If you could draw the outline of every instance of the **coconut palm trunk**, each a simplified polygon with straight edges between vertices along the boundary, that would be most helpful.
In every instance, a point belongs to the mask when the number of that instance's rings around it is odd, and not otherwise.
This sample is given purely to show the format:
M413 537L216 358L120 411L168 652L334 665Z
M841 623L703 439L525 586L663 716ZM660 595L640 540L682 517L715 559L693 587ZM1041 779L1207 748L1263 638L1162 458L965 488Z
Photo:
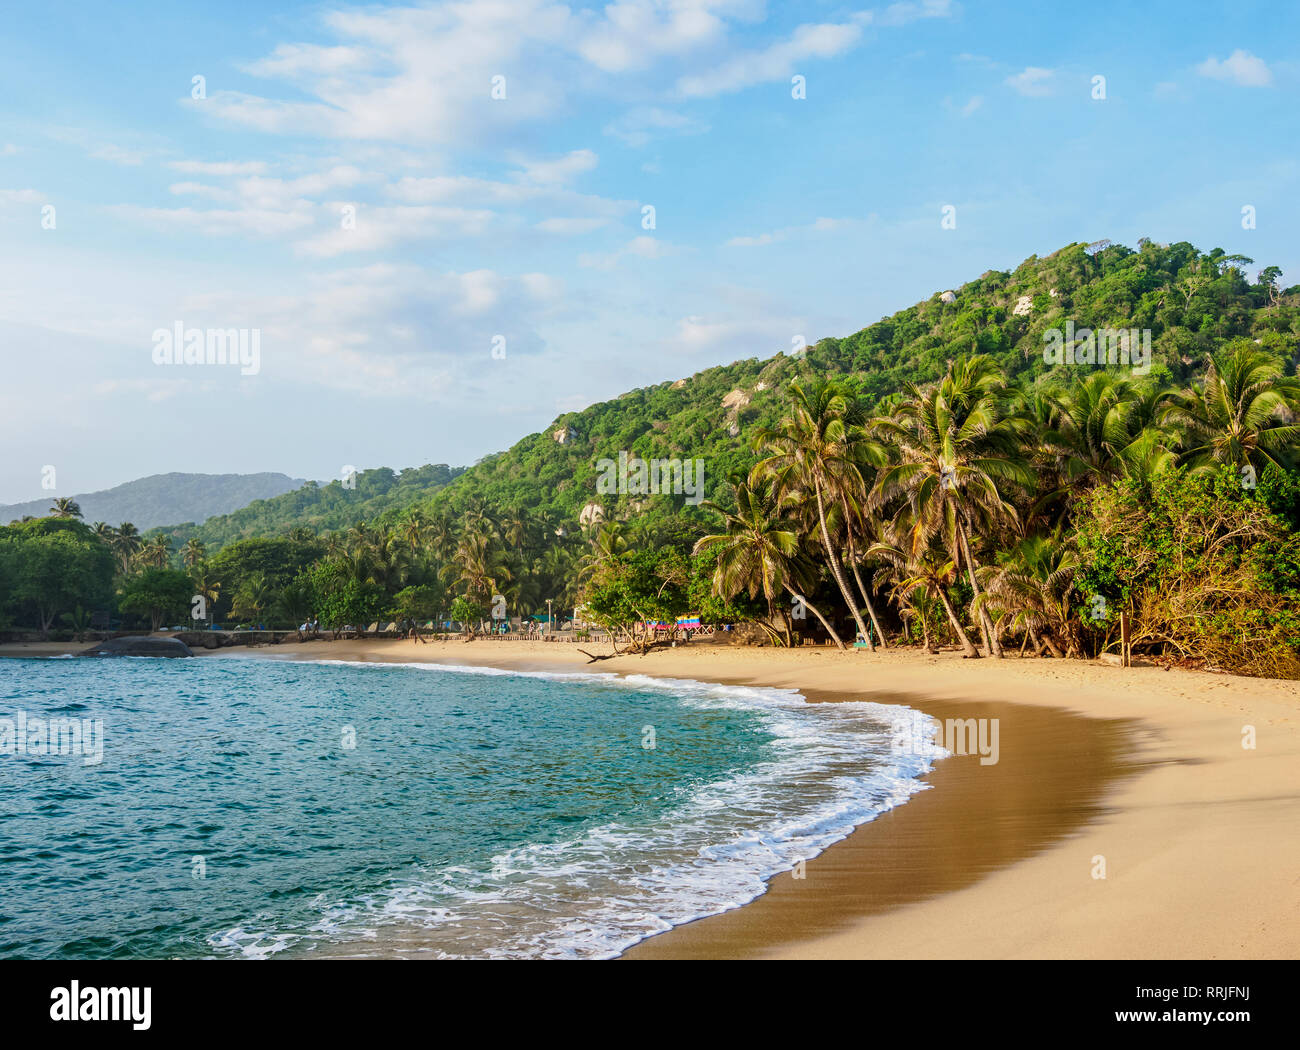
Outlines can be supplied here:
M860 634L871 645L869 633L844 578L840 557L832 545L827 524L821 487L819 483L815 488L819 523L821 536L831 570L844 600L851 612ZM844 648L841 643L840 648Z
M811 610L826 630L838 648L842 651L846 651L845 645L823 614L810 602L802 595L792 591L793 596L799 600L805 607Z
M980 653L964 630L947 594L942 586L935 589L956 635L967 658L980 658Z
M979 586L975 571L976 565L971 557L964 523L959 520L957 526L961 554L966 566L968 577L973 593L973 604L976 610L986 655L1002 658L1002 648L990 618L981 599L983 594Z
M888 649L887 644L868 591L863 584L859 571L856 547L850 522L848 502L842 496L842 504L845 514L846 535L848 544L850 562L858 589L876 633L881 648ZM867 639L870 651L874 651L875 645L869 633Z

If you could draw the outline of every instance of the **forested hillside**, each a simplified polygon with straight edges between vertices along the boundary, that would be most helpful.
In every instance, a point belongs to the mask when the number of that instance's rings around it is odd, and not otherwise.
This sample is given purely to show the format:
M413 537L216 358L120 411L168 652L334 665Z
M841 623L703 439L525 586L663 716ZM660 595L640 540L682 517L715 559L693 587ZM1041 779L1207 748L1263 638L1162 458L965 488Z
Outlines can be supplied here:
M303 528L319 533L348 527L358 521L381 521L431 496L463 472L463 468L449 468L445 463L406 469L400 473L384 467L358 472L354 477L355 487L347 487L340 479L323 486L314 481L304 482L300 488L266 499L259 499L229 514L214 517L197 526L191 522L159 528L149 536L161 535L177 546L194 537L214 551L238 539L253 537L276 537Z
M886 410L907 384L937 380L956 357L988 353L1008 379L1031 380L1046 373L1043 333L1072 321L1076 328L1150 329L1152 344L1151 382L1177 385L1203 373L1211 351L1235 337L1250 337L1294 365L1300 328L1300 288L1278 289L1276 266L1251 273L1251 261L1216 249L1204 255L1187 242L1164 246L1144 241L1139 249L1073 244L1045 258L1030 257L1013 271L991 271L956 289L947 303L940 288L930 298L844 338L825 338L800 355L747 360L709 369L686 379L628 392L617 399L561 416L546 431L524 438L506 452L485 459L427 506L447 506L455 513L476 497L495 507L521 506L545 509L561 520L575 521L584 506L596 500L619 514L619 500L596 498L596 461L624 450L644 458L699 457L705 461L705 480L711 499L729 500L728 476L755 461L744 440L754 427L774 424L786 402L785 386L792 378L842 377L869 410ZM1068 385L1097 369L1073 364L1052 366L1052 380ZM652 514L680 513L684 499L659 496L641 509Z

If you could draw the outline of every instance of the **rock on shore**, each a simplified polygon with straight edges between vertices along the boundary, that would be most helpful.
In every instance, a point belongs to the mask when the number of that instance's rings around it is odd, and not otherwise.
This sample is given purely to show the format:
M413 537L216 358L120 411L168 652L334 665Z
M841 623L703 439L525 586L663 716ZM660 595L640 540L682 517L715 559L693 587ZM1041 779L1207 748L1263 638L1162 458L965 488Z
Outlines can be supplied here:
M185 643L176 638L145 636L111 638L77 654L82 657L117 657L126 656L149 657L190 657L194 654Z

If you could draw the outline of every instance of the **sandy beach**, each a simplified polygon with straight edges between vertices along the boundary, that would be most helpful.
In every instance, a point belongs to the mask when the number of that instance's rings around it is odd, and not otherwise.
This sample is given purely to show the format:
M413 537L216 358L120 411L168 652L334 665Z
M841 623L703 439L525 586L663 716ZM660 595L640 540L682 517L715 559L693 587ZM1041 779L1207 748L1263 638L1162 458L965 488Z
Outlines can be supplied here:
M1048 660L965 661L957 653L794 651L702 645L589 663L573 644L526 642L430 642L364 640L221 650L205 660L245 657L478 664L520 670L593 671L796 688L812 702L858 699L909 704L939 719L996 719L1001 737L995 764L969 753L940 761L927 779L932 786L808 862L801 879L785 873L771 880L766 894L743 908L688 924L636 945L625 958L1295 958L1300 943L1300 684L1198 672ZM0 646L0 656L53 655L79 646Z

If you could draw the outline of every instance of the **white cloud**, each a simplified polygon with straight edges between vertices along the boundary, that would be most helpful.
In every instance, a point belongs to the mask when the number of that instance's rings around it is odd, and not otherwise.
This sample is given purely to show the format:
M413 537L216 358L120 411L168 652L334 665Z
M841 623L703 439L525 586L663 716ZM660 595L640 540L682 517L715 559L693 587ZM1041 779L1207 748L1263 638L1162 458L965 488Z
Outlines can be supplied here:
M543 232L567 235L572 235L589 233L606 225L608 220L602 218L558 217L544 220L536 224L536 228Z
M648 144L656 132L665 132L680 135L691 135L704 133L711 129L703 122L679 113L655 107L638 107L609 122L603 129L604 134L618 138L631 147L639 148Z
M821 217L809 224L785 227L777 230L752 236L737 236L728 240L725 245L735 247L756 247L782 242L801 235L838 231L851 228L860 224L860 220Z
M720 63L709 72L684 76L677 81L677 92L684 97L707 97L740 90L751 85L787 79L798 71L795 64L811 60L835 58L849 51L861 41L864 27L873 26L897 28L922 19L948 17L954 12L951 0L915 0L915 2L898 2L878 11L863 11L852 14L845 23L806 24L797 27L790 38L760 50L745 52Z
M316 276L305 291L289 295L223 300L211 298L184 306L186 316L204 313L230 319L226 324L260 328L264 374L286 374L311 382L370 395L443 399L464 388L456 373L488 361L494 335L504 335L509 356L539 353L545 345L538 326L563 297L563 283L548 275L533 273L510 277L490 270L431 273L419 267L383 263Z
M643 235L631 239L613 253L587 253L579 256L578 263L583 267L601 270L611 270L617 267L623 259L628 256L654 260L673 254L673 249L671 245L652 236Z
M787 79L793 75L796 63L807 60L832 58L848 51L859 42L863 31L858 23L800 25L790 38L759 51L744 53L722 63L711 71L681 77L677 83L678 92L685 97L707 97L740 90L755 84Z
M126 166L137 166L143 163L147 156L146 152L127 150L112 144L106 144L91 151L90 156Z
M1236 49L1228 58L1221 61L1211 56L1197 66L1196 71L1202 76L1214 79L1229 81L1241 86L1254 87L1268 86L1272 81L1272 74L1267 64L1261 59L1242 49Z
M163 231L188 230L209 235L252 234L262 236L277 236L304 229L314 222L310 209L303 208L290 212L250 208L197 210L188 207L173 209L144 207L135 205L112 205L107 209L110 213L128 221L150 226Z
M34 204L43 202L46 198L37 191L30 189L14 190L0 189L0 204L12 203L17 204Z
M794 318L752 318L744 320L717 320L700 316L689 316L679 320L672 349L693 354L708 354L716 358L724 355L734 357L765 356L781 350L790 351L792 336L806 331L804 321Z
M722 41L726 33L725 14L743 13L756 5L732 3L727 0L689 0L667 4L641 0L622 0L605 6L601 19L581 37L578 50L582 57L602 71L617 73L646 69L658 58L665 55L682 56Z
M147 401L155 403L167 400L181 392L191 385L189 380L184 378L172 378L170 379L109 379L101 381L94 386L94 393L100 397L121 393L143 396Z
M520 159L515 161L522 170L524 178L528 181L545 185L555 185L566 184L579 174L594 170L598 163L598 156L590 149L579 149L552 160L536 160Z
M488 231L495 217L493 211L429 205L381 207L356 206L354 225L344 228L342 221L343 204L334 206L331 229L298 243L296 250L300 255L318 258L331 258L348 252L381 250L402 242L450 237L478 236Z
M189 160L168 162L168 166L174 170L187 174L218 176L243 176L264 174L267 168L266 163L257 161L241 162L206 162Z
M202 100L181 100L196 112L265 132L330 138L411 143L448 142L529 121L553 112L566 96L567 84L534 58L563 53L579 27L566 6L544 0L484 0L478 3L445 3L416 8L339 10L324 15L325 28L344 41L337 46L281 44L271 55L246 67L255 75L292 81L296 98L276 98L235 91L219 91ZM491 98L492 77L505 76L506 99Z
M1007 77L1004 83L1012 88L1024 97L1044 97L1052 93L1055 71L1050 69L1030 66L1019 73Z

